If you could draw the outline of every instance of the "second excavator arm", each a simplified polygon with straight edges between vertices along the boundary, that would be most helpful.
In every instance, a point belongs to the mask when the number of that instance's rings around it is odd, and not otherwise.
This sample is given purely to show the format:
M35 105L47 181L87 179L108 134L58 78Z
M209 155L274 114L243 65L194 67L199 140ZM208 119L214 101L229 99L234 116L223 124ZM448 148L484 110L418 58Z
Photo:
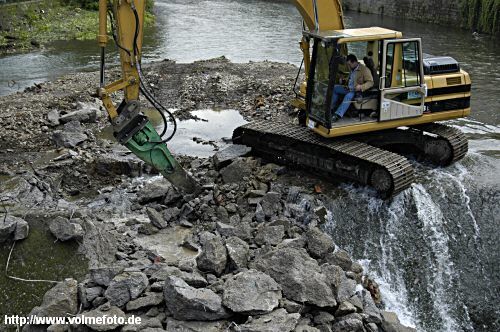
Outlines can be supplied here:
M99 95L112 123L116 139L142 160L155 168L176 187L186 193L195 193L199 190L199 186L194 180L178 163L168 149L166 143L175 133L175 120L170 112L163 107L148 91L143 79L141 69L141 55L143 32L145 4L146 0L99 0L99 27L98 42L101 48L101 62ZM123 78L106 85L104 80L105 48L108 41L108 14L110 18L114 40L120 51L120 60ZM140 111L139 92L143 93L148 100L160 113L164 122L164 130L160 135L146 116ZM168 123L165 113L174 121L174 129L167 139L161 139L167 130ZM111 97L112 94L121 90L125 96L122 102L116 107Z

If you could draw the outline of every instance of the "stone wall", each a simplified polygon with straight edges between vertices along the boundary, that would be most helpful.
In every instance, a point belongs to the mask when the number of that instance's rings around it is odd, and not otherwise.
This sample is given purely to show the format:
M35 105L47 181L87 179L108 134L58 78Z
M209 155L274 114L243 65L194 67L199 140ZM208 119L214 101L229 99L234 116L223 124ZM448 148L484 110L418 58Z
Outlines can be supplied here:
M342 0L344 9L382 15L398 17L432 23L443 24L460 24L461 19L460 10L460 1L454 0Z

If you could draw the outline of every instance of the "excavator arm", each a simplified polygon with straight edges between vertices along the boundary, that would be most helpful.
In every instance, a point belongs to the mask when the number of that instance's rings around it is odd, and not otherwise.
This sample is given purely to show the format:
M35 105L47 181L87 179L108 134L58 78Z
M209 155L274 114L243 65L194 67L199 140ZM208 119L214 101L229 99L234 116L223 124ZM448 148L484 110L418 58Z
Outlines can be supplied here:
M100 86L98 90L98 94L108 114L113 127L116 139L142 160L155 168L177 188L187 194L199 192L199 186L194 180L178 163L168 150L166 142L175 134L175 119L148 91L143 79L141 69L141 55L143 32L143 25L145 6L145 0L99 0L99 28L98 41L101 51ZM122 78L109 84L105 84L105 50L108 40L108 14L112 22L113 38L120 51L120 59L122 74ZM163 134L159 134L146 116L140 111L139 96L141 91L160 113L164 122ZM161 139L167 129L168 124L165 114L166 112L174 122L174 129L171 135L166 139ZM123 101L116 107L113 101L112 94L121 90L124 95Z

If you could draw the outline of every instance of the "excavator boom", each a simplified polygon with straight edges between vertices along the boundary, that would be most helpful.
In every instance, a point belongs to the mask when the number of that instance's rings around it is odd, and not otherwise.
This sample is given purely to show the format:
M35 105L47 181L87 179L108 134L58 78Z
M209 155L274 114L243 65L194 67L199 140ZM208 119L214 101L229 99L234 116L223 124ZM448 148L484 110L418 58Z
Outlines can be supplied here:
M143 25L145 5L145 0L111 0L99 0L99 28L98 41L101 48L101 60L100 87L97 92L107 111L114 130L114 135L120 143L124 145L139 158L155 168L177 188L186 193L195 193L199 191L199 186L189 174L182 168L171 154L166 144L175 132L175 119L148 91L144 83L140 67L143 32ZM111 20L113 38L120 51L120 60L123 78L106 85L104 81L105 49L108 39L107 29L108 25L108 13ZM139 96L140 90L160 113L164 121L164 128L163 133L159 134L146 116L140 111ZM165 140L161 139L167 128L167 121L163 112L168 113L174 122L174 132ZM123 91L124 98L117 108L111 97L114 92Z

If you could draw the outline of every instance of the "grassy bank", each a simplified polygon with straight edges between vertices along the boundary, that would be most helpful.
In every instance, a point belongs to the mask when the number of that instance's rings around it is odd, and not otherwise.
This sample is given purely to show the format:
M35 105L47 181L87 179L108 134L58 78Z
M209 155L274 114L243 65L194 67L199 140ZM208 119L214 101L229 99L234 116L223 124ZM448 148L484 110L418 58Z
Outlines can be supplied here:
M98 26L98 12L92 8L86 9L79 8L75 3L50 0L43 0L34 2L0 5L0 54L12 53L26 51L43 46L45 44L57 40L90 40L96 38ZM146 25L153 24L154 18L152 14L148 12L146 19Z
M465 27L479 32L483 32L496 35L500 35L500 0L462 0L461 4L462 14L464 18Z

